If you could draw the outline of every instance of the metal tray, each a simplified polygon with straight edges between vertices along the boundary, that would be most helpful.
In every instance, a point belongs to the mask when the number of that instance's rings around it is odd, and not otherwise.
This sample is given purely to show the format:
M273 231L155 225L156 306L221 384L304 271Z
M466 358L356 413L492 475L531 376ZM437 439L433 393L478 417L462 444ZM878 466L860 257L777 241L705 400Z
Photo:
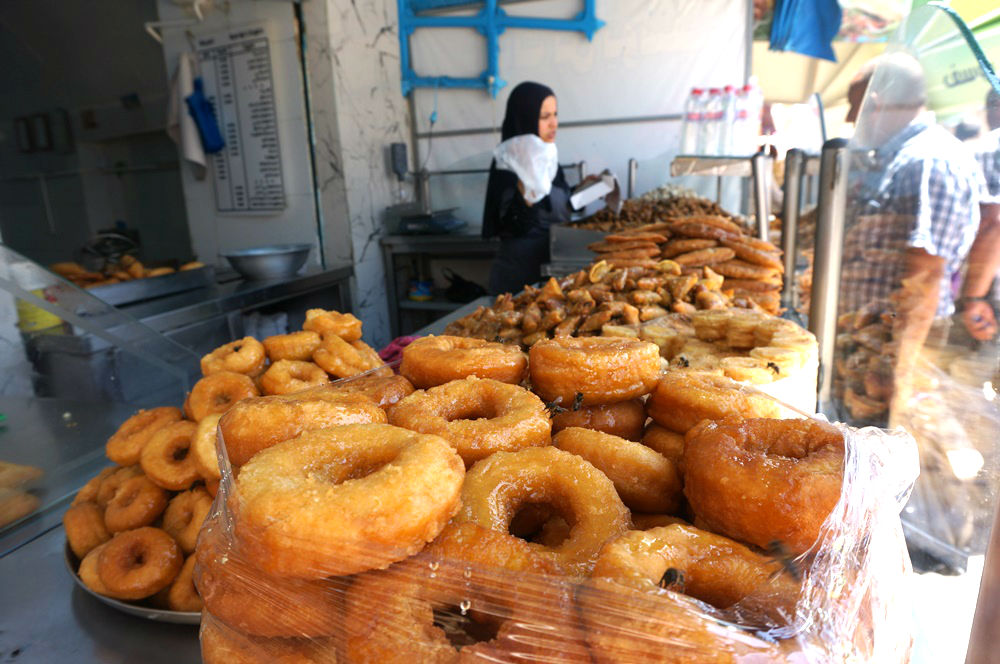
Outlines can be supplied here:
M111 305L119 306L207 286L215 284L215 271L213 266L207 265L200 268L176 272L156 277L150 277L90 288L86 291Z
M182 612L155 608L126 602L104 596L94 592L83 583L76 572L79 566L79 559L74 555L67 542L64 547L65 561L67 569L78 586L84 591L101 602L127 614L160 622L195 625L200 624L201 618L201 612Z
M587 244L602 240L607 234L603 232L589 229L583 229L561 224L555 224L550 227L550 262L555 263L583 263L590 264L596 257L595 253L587 249Z

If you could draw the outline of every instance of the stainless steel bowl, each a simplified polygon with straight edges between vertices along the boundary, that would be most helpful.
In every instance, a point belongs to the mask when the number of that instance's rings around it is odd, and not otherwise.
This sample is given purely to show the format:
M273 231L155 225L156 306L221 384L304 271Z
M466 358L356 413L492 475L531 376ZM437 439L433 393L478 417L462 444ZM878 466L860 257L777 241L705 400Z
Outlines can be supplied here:
M306 261L311 248L310 244L288 244L258 247L223 253L225 257L236 271L249 280L267 280L293 276L302 268Z

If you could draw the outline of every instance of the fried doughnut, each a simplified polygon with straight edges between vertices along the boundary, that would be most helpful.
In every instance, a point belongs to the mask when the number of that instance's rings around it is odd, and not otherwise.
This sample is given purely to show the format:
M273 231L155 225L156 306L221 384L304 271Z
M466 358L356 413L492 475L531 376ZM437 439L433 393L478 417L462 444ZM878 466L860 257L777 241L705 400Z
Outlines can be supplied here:
M587 663L591 661L583 637L578 628L568 585L546 580L542 598L529 580L525 589L515 588L504 576L489 568L478 568L471 581L464 576L470 565L421 554L383 571L361 575L346 593L343 649L346 660L358 664L403 664L415 662L570 662Z
M167 492L146 476L136 476L123 483L108 504L104 516L104 522L108 530L113 533L151 525L160 517L167 505L168 499Z
M116 466L112 466L104 469L97 475L89 480L76 494L71 504L74 505L84 502L96 502L100 487L104 480L120 469Z
M200 633L201 656L203 664L259 664L263 661L278 664L336 664L338 657L334 639L264 638L238 632L209 616L204 616L201 622Z
M390 413L390 423L415 431L440 436L449 442L459 453L467 467L497 451L513 451L527 447L548 445L551 440L551 423L542 400L522 387L486 378L469 377L425 390L419 390L401 400Z
M717 246L717 241L712 239L682 238L680 239L673 239L663 245L661 254L663 258L670 258L695 251L712 248Z
M780 408L774 400L764 395L742 390L740 385L727 378L701 371L666 372L647 404L648 414L660 425L679 433L686 433L703 419L718 420L730 415L745 417L780 418Z
M242 467L254 454L277 443L293 438L306 431L359 423L386 423L386 414L372 400L361 394L346 394L334 389L334 383L291 395L277 395L244 400L228 411L219 422L219 431L231 464Z
M133 477L139 476L143 474L141 467L137 464L123 468L117 468L103 480L97 491L96 502L104 509L114 496L120 486Z
M86 587L99 594L107 596L113 596L100 579L97 568L97 564L100 554L107 545L106 542L90 550L82 559L77 570L77 574Z
M221 346L210 353L201 358L201 369L204 376L208 376L220 372L232 372L251 376L259 374L263 367L266 359L265 348L260 342L249 335L241 339Z
M405 377L398 375L387 376L365 375L338 380L329 387L334 391L341 393L356 393L367 397L376 403L388 413L393 406L405 397L414 392L414 387Z
M148 410L141 410L124 422L115 433L108 440L106 444L106 453L109 459L121 466L126 466L138 463L142 449L152 435L158 430L167 424L182 419L182 414L180 410L174 407L159 407Z
M476 464L467 474L462 491L462 507L456 517L458 523L471 522L498 532L507 533L514 516L528 503L550 504L572 527L568 538L558 546L552 547L530 544L541 554L552 559L564 571L571 574L588 574L601 547L609 540L623 533L628 528L628 511L621 501L610 479L581 457L553 447L525 448L517 452L498 452Z
M72 505L63 516L63 523L69 545L75 555L82 559L92 550L101 544L109 540L111 536L105 525L103 511L97 503L88 501Z
M844 437L834 426L814 420L729 419L719 422L704 422L687 434L685 452L685 494L698 521L707 529L766 549L776 540L794 554L801 554L814 544L824 521L840 498L843 481Z
M329 378L326 372L319 366L311 362L288 360L278 360L269 367L259 380L261 388L265 394L287 394L297 392L329 382Z
M712 269L717 273L727 278L731 278L749 280L766 280L774 278L779 273L774 269L735 258L730 260L712 265Z
M145 527L118 533L102 550L97 562L97 569L101 582L116 598L136 600L153 595L165 588L175 579L183 564L183 556L177 543L163 530L150 527Z
M488 342L481 339L441 335L423 337L415 340L404 348L399 370L417 389L424 389L471 376L494 379L506 383L519 384L524 379L527 369L527 356L515 345Z
M223 371L206 376L198 381L191 390L189 403L192 420L199 421L212 413L224 413L236 403L244 399L259 396L259 390L251 377L238 373Z
M568 408L552 416L552 429L554 433L570 427L578 427L599 431L632 441L640 440L646 418L644 403L639 398L617 403L593 406L583 406L575 410Z
M322 335L335 335L348 342L360 340L362 336L362 322L350 313L342 313L320 309L310 309L306 311L303 331L313 331Z
M643 514L633 512L631 515L632 529L641 531L675 524L689 525L683 519L671 515L651 514Z
M315 350L319 348L321 339L318 332L307 330L266 337L262 342L268 357L272 362L287 360L306 361L310 360Z
M201 612L204 603L198 594L193 581L193 572L196 561L195 556L189 556L184 562L177 576L168 588L167 595L167 605L170 610L186 612Z
M755 384L765 384L773 382L776 376L775 372L767 366L767 363L754 357L731 356L720 359L720 366L727 377L733 380Z
M778 378L789 376L800 368L804 362L803 353L795 349L766 346L750 349L749 356L761 361L776 372Z
M214 413L200 420L190 446L189 452L199 473L204 480L209 481L221 479L221 474L216 447L218 424L222 414Z
M197 424L186 420L167 425L155 434L143 450L140 462L142 469L154 483L166 489L178 491L184 490L200 478L200 474L189 451L194 436L197 430Z
M563 407L573 404L577 394L583 394L579 405L596 405L620 402L647 394L654 388L660 373L659 349L655 344L634 339L611 337L590 337L586 338L557 338L538 342L529 350L529 368L533 390L546 402L555 401Z
M447 561L469 563L487 569L502 569L522 573L530 573L557 576L562 573L551 557L544 556L535 551L527 541L510 533L502 533L468 522L448 524L438 537L425 548L422 555Z
M186 555L194 551L198 536L204 521L212 506L212 498L205 489L198 487L176 495L170 500L163 517L163 529L176 540Z
M591 463L611 479L623 503L632 510L651 513L672 512L678 508L681 494L681 477L673 462L651 449L641 444L597 431L573 427L560 432L553 437L552 444L558 448L579 456Z
M721 247L711 247L674 256L673 260L682 267L693 266L701 266L724 262L733 259L735 255L732 249Z
M659 453L675 464L678 470L683 474L683 468L682 464L685 438L683 434L678 433L652 422L647 426L642 438L641 443Z
M235 545L229 532L211 518L206 524L194 556L197 561L195 584L209 614L231 628L254 636L315 638L336 634L340 628L340 616L337 604L343 588L349 581L336 579L316 581L281 577L264 573L250 563Z
M360 424L310 432L257 453L241 470L236 484L242 503L236 527L255 565L270 573L301 578L320 578L333 575L345 575L383 567L414 554L435 538L458 509L464 471L461 459L444 439L382 424Z
M383 365L382 361L372 349L361 341L348 342L335 334L323 334L321 346L313 354L313 361L328 373L339 378L344 378L360 374Z

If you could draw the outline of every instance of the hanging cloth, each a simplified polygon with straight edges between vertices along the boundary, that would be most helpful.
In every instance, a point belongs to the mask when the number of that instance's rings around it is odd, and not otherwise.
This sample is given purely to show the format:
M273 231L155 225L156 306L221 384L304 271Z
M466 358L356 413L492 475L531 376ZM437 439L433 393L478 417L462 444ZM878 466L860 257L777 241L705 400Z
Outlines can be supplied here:
M836 57L832 47L832 40L840 29L842 17L842 10L837 0L776 0L774 8L770 37L770 49L776 51L790 51L813 57L836 62Z

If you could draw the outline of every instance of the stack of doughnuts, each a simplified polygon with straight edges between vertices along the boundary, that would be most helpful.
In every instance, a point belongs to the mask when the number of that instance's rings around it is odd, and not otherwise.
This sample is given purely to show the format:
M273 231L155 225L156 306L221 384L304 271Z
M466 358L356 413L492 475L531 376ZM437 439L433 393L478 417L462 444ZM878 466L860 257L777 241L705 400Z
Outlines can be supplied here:
M218 441L223 475L218 501L197 545L195 581L205 603L201 642L204 661L345 661L350 662L569 661L573 662L782 660L796 647L784 640L800 599L800 585L825 519L841 495L845 438L834 426L803 419L783 419L774 401L713 372L663 371L660 346L638 338L553 338L534 344L527 355L516 345L466 338L424 337L405 347L399 376L348 378L291 395L251 397L221 416ZM732 625L737 622L770 636L765 640Z

